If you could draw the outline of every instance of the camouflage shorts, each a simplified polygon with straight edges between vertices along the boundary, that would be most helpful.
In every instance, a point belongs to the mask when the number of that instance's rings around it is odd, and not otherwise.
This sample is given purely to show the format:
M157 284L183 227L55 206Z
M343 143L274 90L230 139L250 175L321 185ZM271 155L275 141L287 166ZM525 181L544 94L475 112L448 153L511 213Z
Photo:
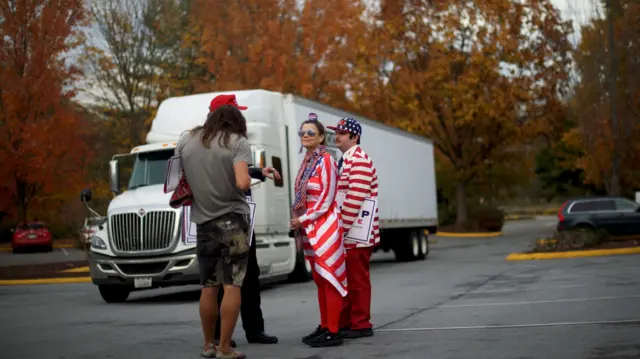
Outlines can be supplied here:
M207 287L217 286L223 284L241 287L245 277L250 249L248 241L249 237L249 227L248 216L235 213L229 213L213 220L197 225L197 251L200 273L200 281L202 286Z

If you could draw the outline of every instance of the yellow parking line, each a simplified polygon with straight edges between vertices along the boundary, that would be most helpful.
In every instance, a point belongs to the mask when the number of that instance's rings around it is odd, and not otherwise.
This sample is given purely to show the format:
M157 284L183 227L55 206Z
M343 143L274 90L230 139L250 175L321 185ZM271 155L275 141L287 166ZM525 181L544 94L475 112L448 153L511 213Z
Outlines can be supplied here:
M90 271L89 267L87 266L83 267L78 267L60 271L62 273L85 273Z
M632 247L630 248L607 249L593 250L572 251L556 252L524 253L510 253L505 259L511 261L520 260L537 260L554 259L571 258L588 257L605 256L629 254L640 254L640 247Z
M0 286L23 285L48 284L60 284L83 283L91 283L91 277L76 277L74 278L52 278L32 279L10 280L0 280Z

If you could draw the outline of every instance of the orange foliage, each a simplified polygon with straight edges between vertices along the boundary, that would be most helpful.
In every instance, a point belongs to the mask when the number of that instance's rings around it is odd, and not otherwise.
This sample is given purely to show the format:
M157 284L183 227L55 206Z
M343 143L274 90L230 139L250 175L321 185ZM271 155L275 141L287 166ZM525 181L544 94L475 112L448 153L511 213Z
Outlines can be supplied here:
M75 93L68 89L79 73L74 67L66 65L63 56L79 44L76 29L85 19L84 0L35 0L31 1L3 2L0 6L1 29L0 72L0 164L0 185L11 196L2 196L2 211L16 208L20 220L27 219L27 208L30 203L52 208L71 197L76 197L84 178L84 168L90 157L83 136L86 130L75 107L70 101Z
M570 30L569 24L561 21L559 14L549 0L520 2L499 0L452 0L406 5L404 13L387 3L379 17L385 24L371 29L369 36L360 38L358 47L367 48L368 56L360 56L354 75L359 79L354 87L353 104L366 114L431 138L456 177L457 191L458 223L465 220L465 186L493 161L540 136L547 134L556 127L559 94L565 89L568 80L570 47L567 37Z
M192 26L198 28L199 44L197 63L208 70L210 77L202 78L195 87L196 92L259 88L288 93L294 93L304 97L331 103L335 106L346 105L345 94L345 77L349 71L348 67L355 55L351 44L365 30L359 17L364 10L358 1L348 0L304 2L301 6L298 1L252 0L229 2L205 1L194 1Z
M611 113L611 99L609 86L611 59L608 46L608 25L605 19L595 19L582 28L582 39L576 57L577 68L582 82L577 86L572 105L580 125L570 136L574 143L579 144L586 154L576 164L587 173L586 181L597 186L602 186L611 194L617 195L620 189L627 192L640 187L640 180L638 176L640 169L640 122L640 57L640 23L637 19L640 14L640 3L628 2L620 2L614 12L615 22L616 66L617 74L615 103L618 131L613 132ZM620 162L620 183L615 183L612 165L615 156Z

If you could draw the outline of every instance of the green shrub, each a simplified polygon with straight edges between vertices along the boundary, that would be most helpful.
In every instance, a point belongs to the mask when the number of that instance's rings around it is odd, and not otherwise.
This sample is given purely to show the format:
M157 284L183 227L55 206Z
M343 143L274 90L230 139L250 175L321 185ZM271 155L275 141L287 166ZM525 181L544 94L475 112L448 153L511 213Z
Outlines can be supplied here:
M13 223L3 223L0 227L0 242L11 242L13 234L12 230L16 229L15 228L15 224Z
M446 205L440 205L442 206L438 206L438 212L439 226L447 226L454 225L455 223L456 217L456 213L455 208L444 206Z
M501 231L505 221L505 216L504 211L492 205L474 204L467 207L468 217L460 229L466 231L483 231L496 232ZM448 207L442 206L438 208L439 216L439 220L440 226L450 226L455 224L456 220L456 210L455 206Z
M501 231L505 221L505 216L504 212L500 209L494 206L488 205L477 205L470 208L469 213L469 218L477 223L479 228L492 232L496 232Z

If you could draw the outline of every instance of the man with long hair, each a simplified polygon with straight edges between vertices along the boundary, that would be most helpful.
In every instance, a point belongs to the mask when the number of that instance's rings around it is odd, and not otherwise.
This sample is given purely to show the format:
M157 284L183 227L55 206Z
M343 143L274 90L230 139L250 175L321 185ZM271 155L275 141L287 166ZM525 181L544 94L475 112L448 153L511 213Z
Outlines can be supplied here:
M263 314L261 308L260 281L259 279L260 271L257 260L257 251L255 233L253 231L247 270L241 292L242 297L241 310L242 325L245 332L245 336L248 342L254 344L278 344L278 337L265 333L265 326ZM279 172L273 167L268 166L263 168L255 167L249 167L249 173L250 177L265 182L267 178L272 179L276 178L281 179ZM217 318L216 325L216 342L219 342L220 336L220 317ZM224 293L224 289L218 293L218 305L221 305ZM236 342L231 339L231 346L236 348ZM244 194L251 198L251 189Z
M249 216L250 212L245 193L250 187L249 165L253 163L251 150L247 137L247 127L245 118L239 110L247 108L238 106L234 95L221 95L214 99L204 125L196 127L178 141L175 154L181 156L184 173L193 193L193 201L190 220L197 224L197 251L202 289L200 300L200 314L204 340L201 356L209 358L245 358L244 354L234 351L231 346L231 339L241 307L241 289L246 274L250 250L249 244L250 228ZM215 323L219 313L221 314L221 332L219 346L214 345ZM222 284L224 288L224 296L219 310L216 298Z

